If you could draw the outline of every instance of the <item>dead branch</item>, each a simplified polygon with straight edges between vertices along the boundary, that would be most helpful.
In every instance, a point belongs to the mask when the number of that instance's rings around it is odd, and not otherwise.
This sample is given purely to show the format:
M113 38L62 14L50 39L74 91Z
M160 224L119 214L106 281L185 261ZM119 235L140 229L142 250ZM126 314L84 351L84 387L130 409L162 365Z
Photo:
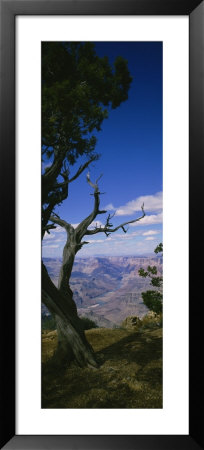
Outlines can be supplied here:
M75 180L75 179L79 177L79 176L89 165L90 164L95 160L96 160L96 156L92 156L84 165L80 166L78 170L75 175L71 178L70 178L69 182L71 182Z
M53 229L57 228L56 227L54 224L50 224L48 225L43 228L43 232L45 233L46 231L49 235L50 234L50 230Z
M90 177L90 173L88 172L86 177L87 179L88 184L93 188L94 188L94 193L99 193L98 186L98 181L101 179L102 175L102 174L99 176L95 183L95 185L92 181L91 183Z
M63 220L58 216L55 214L49 217L51 218L49 220L58 225L64 228L65 228L65 230L69 233L74 230L73 226L64 220Z
M102 232L106 234L106 236L109 236L110 234L115 232L121 228L125 234L127 231L127 229L125 229L125 226L129 224L134 223L141 220L145 216L144 205L144 203L141 207L143 213L141 217L134 219L130 221L127 221L121 224L114 228L112 223L110 223L110 219L114 216L114 213L111 217L110 213L107 218L106 223L104 227L96 228L93 230L87 230L86 235L93 235Z
M80 223L76 229L76 233L79 240L80 241L87 232L88 227L89 227L96 217L97 215L106 213L105 209L104 211L99 209L100 203L100 194L98 186L98 181L102 178L102 174L98 177L94 184L90 178L90 174L88 171L86 178L88 183L94 190L94 204L92 212Z

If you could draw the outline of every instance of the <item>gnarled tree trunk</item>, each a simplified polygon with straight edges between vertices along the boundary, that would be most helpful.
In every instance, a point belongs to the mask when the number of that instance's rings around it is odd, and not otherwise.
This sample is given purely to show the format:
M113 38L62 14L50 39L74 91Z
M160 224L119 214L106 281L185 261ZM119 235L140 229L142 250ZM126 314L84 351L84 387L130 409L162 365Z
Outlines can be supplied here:
M86 339L84 332L81 326L80 320L77 314L77 311L75 303L72 298L72 294L71 289L69 295L64 296L55 286L52 282L47 272L47 270L43 263L42 268L42 300L52 314L56 318L58 335L58 346L54 358L60 364L69 364L71 360L75 359L79 366L83 367L87 366L92 367L97 367L97 365L92 348Z

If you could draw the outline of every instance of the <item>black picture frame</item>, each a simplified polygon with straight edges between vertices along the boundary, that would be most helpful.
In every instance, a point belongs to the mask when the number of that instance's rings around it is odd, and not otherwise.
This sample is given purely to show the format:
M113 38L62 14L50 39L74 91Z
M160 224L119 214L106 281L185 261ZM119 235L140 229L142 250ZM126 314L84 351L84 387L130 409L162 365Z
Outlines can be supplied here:
M1 238L2 281L1 322L1 431L1 449L64 449L93 450L126 449L151 450L155 449L174 450L197 450L204 447L203 419L204 397L202 364L203 360L203 337L202 276L202 256L200 247L202 238L198 239L198 229L202 231L203 219L202 214L204 131L204 1L194 0L75 0L0 0L1 54L1 85L0 122L1 132L0 136L1 204ZM189 247L189 317L189 340L190 374L189 435L142 435L122 435L52 436L25 436L15 435L15 17L19 15L78 15L189 15L189 52L190 58L189 79L190 83L189 140L189 206L190 210L189 225L190 238Z

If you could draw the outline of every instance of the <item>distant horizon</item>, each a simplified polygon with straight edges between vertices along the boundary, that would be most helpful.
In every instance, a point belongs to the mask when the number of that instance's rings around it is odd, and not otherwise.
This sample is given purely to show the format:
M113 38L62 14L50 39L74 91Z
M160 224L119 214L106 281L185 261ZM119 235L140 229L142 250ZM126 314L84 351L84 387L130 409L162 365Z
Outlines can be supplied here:
M75 259L83 259L100 258L140 258L149 258L153 257L157 258L161 258L162 256L154 254L155 253L145 253L147 254L135 255L137 254L127 255L105 255L99 254L101 255L76 256ZM50 256L52 257L46 256L42 256L43 261L44 260L49 259L61 259L62 261L62 256Z

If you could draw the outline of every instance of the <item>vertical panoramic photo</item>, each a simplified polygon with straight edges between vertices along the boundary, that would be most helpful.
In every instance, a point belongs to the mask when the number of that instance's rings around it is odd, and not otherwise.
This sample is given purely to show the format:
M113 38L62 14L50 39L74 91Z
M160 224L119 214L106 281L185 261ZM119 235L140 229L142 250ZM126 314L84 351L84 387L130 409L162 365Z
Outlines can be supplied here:
M163 90L163 53L162 42L42 42L41 55L42 90L41 104L42 110L42 316L42 408L163 408L163 352L162 348L163 300L162 176Z

